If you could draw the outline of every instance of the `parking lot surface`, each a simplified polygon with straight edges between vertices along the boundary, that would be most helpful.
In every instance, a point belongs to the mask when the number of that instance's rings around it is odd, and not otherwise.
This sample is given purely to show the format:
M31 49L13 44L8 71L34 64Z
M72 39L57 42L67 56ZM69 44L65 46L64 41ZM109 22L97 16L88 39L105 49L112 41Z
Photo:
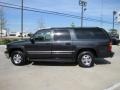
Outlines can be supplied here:
M97 59L95 62L95 66L91 68L82 68L77 65L78 64L70 63L32 63L28 65L22 66L14 66L9 59L6 58L4 54L5 48L5 46L0 46L0 90L120 90L120 46L113 46L113 50L115 53L114 57L113 58L101 59Z

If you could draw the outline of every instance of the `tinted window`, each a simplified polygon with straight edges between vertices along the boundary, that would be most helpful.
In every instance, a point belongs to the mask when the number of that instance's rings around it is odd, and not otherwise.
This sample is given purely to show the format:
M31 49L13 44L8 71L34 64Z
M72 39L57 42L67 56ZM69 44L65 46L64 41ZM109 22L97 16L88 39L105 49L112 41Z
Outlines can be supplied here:
M43 30L42 31L38 31L34 36L34 39L37 41L50 41L51 39L51 31Z
M71 40L70 34L69 30L54 30L54 40L56 41L60 41Z
M107 37L106 33L104 32L100 29L84 29L80 30L82 29L78 29L74 30L74 31L76 35L76 38L79 39L106 39Z

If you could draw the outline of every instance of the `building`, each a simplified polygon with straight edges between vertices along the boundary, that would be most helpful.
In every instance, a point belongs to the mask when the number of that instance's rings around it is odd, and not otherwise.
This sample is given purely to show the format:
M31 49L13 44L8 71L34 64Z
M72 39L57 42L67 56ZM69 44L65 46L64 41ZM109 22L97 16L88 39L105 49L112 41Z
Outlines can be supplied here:
M9 36L21 37L21 33L19 32L11 32L10 31ZM24 31L23 36L24 37L28 37L28 33L25 33Z
M20 36L20 32L11 32L10 31L9 36L14 36L19 37Z
M7 30L3 30L1 31L0 29L0 36L5 37L7 36Z

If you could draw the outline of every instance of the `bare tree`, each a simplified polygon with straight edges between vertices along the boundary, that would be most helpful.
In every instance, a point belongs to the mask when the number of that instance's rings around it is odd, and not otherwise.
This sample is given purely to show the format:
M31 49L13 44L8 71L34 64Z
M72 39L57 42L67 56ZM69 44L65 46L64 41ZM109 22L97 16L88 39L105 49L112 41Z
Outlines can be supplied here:
M70 26L73 27L75 27L75 23L73 21Z
M45 20L44 22L43 18L40 18L39 22L38 20L38 28L41 29L45 28Z
M5 18L4 11L2 6L0 6L0 32L1 30L0 35L2 39L2 32L3 34L2 30L5 29L6 29L6 23L7 23Z

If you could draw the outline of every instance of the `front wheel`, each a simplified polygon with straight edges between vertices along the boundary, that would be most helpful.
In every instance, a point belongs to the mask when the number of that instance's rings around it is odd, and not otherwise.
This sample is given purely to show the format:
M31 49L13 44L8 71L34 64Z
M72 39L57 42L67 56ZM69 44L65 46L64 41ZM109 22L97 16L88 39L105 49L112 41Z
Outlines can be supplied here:
M13 64L18 66L23 65L25 65L26 61L25 62L25 57L23 53L24 52L18 51L13 51L11 55L11 60Z
M93 53L92 53L89 51L84 51L78 55L78 62L79 66L88 68L94 66L94 57Z

